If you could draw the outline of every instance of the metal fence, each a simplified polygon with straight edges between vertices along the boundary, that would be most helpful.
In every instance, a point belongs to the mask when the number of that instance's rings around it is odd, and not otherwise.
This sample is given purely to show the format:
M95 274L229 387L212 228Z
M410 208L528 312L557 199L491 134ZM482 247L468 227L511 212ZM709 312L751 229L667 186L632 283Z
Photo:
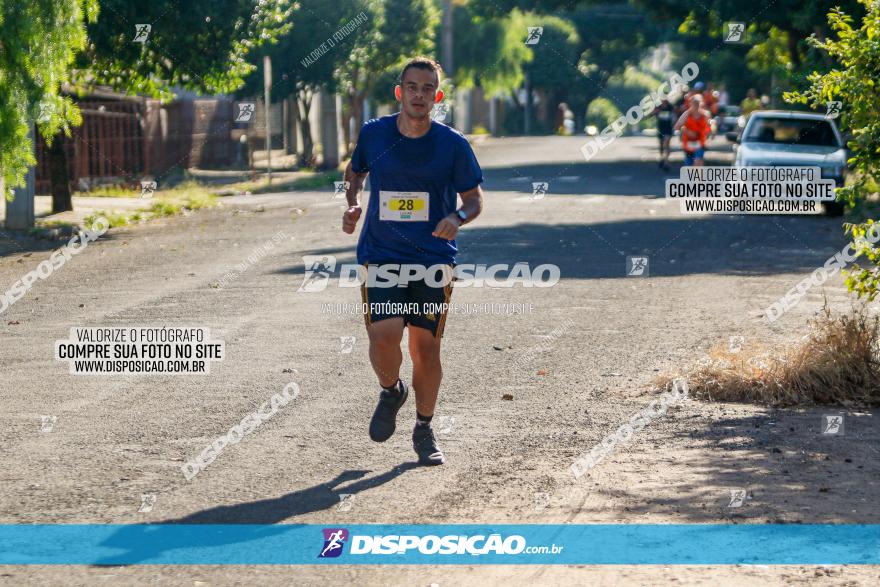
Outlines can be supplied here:
M69 178L73 189L84 190L95 184L114 183L137 185L144 177L161 175L176 167L225 167L233 164L236 151L232 136L232 102L224 98L185 100L164 104L156 100L134 99L115 100L84 98L77 101L83 117L83 125L71 129L71 137L61 137L68 165ZM50 192L50 159L45 141L39 136L36 145L37 169L37 193Z

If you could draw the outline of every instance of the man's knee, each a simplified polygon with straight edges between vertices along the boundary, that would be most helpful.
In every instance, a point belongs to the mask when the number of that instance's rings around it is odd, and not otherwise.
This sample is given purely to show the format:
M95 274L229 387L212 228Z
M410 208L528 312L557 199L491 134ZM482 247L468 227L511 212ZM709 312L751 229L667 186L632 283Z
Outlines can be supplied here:
M368 333L370 345L376 348L386 348L399 347L402 339L402 328L398 329L392 323L388 322L384 324L380 322L374 324L369 328Z
M439 365L440 361L440 345L432 342L419 342L410 345L410 353L413 362L424 365Z

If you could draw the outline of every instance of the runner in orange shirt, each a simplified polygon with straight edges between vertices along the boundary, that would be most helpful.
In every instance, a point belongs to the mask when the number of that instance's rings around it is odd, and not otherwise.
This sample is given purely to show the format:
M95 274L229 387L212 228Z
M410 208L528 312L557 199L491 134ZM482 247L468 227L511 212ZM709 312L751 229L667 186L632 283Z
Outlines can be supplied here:
M689 107L681 116L675 125L675 130L680 130L682 146L685 154L685 165L703 166L706 140L711 131L710 120L711 114L701 106L703 102L701 95L695 95L690 98Z

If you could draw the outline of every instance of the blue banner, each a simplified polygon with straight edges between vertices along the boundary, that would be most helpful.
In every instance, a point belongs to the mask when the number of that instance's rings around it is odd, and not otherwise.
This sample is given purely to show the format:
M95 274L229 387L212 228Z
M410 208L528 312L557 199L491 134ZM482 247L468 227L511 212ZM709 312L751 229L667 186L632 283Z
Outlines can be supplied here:
M741 525L693 524L645 525L631 524L609 525L305 525L286 524L264 525L153 524L141 525L0 525L0 564L80 564L103 565L138 564L593 564L635 565L640 564L686 565L733 564L880 564L880 525Z

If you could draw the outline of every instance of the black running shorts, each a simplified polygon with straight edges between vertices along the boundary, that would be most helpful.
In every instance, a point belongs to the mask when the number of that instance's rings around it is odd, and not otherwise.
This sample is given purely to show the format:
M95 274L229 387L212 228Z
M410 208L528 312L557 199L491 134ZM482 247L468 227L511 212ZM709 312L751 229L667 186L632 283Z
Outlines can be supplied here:
M367 281L361 287L367 328L374 322L397 317L403 318L405 326L411 325L429 330L436 337L442 336L453 285L451 281L445 286L436 284L441 281L439 275L433 279L410 279L404 286L380 287ZM368 270L376 264L366 264ZM391 271L399 277L400 271Z

